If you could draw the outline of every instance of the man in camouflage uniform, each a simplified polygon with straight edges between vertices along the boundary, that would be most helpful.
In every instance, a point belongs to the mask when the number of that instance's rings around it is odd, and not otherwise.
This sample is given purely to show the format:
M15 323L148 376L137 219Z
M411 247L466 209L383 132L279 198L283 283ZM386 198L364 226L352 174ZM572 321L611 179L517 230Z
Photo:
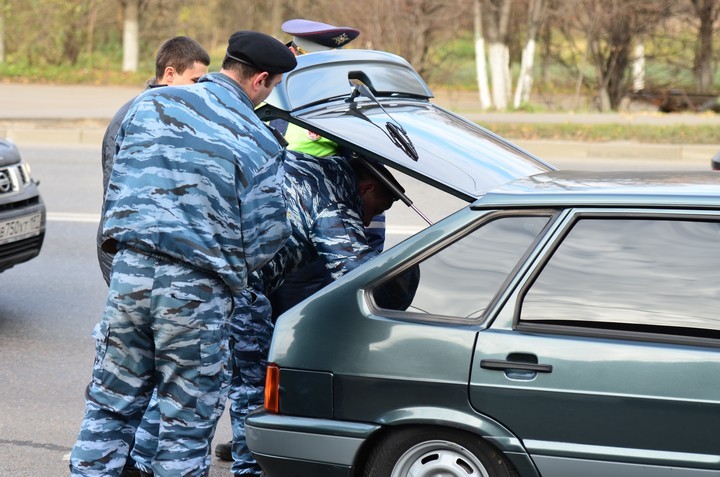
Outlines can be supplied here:
M154 474L166 476L207 476L209 460L209 444L223 403L228 374L227 322L235 300L252 297L246 288L248 274L266 263L285 242L288 232L285 201L279 182L284 152L269 129L257 117L252 109L266 98L283 74L296 66L295 58L282 43L262 33L243 31L232 34L221 72L204 76L196 86L154 89L139 97L130 108L117 135L118 148L104 204L104 250L116 251L105 313L96 331L96 355L92 379L87 389L85 416L69 462L72 476L118 476L126 459L128 447L155 387L161 415L157 450L151 466Z
M231 330L234 339L233 360L233 374L230 390L230 413L233 430L232 452L233 458L232 471L234 475L261 475L260 469L247 447L244 428L244 419L249 412L263 405L265 373L273 326L272 316L278 316L266 297L282 283L286 274L318 262L328 271L330 282L379 254L367 241L365 227L375 215L388 209L397 198L357 159L348 160L341 156L318 157L289 151L284 166L288 213L292 231L289 239L279 252L250 281L258 299L251 306L239 307L233 316ZM377 168L389 180L403 190L386 169L377 164ZM255 336L255 340L242 339L251 333Z
M292 36L292 40L286 44L296 56L322 51L343 48L359 36L361 31L351 27L337 26L305 19L293 19L282 23L281 30ZM312 265L304 267L286 276L282 286L269 297L275 316L333 281L322 263L317 262ZM285 138L288 142L287 149L316 156L326 156L342 154L340 146L334 142L300 126L284 123ZM365 230L369 244L379 252L383 251L385 239L385 213L376 215ZM229 445L220 444L216 448L216 455L232 460Z
M232 451L234 458L232 469L233 475L254 476L262 475L261 470L247 448L244 427L244 418L251 411L263 404L265 374L268 350L272 335L274 314L267 296L281 284L286 274L314 263L320 263L328 270L330 279L336 279L379 253L368 244L364 226L377 213L387 210L397 198L357 159L348 160L340 156L318 157L289 151L284 166L288 216L292 231L289 239L277 254L259 271L251 274L248 287L253 291L253 300L238 300L231 322L233 373L230 389L230 412L233 431ZM144 455L152 455L156 444L151 435L138 436L134 456L140 467L145 467ZM378 165L377 169L389 180L403 190L386 169ZM147 413L151 419L155 411L150 408Z
M204 75L208 73L208 67L210 63L210 56L197 41L186 36L177 36L164 41L157 51L155 63L155 76L148 81L146 90L166 86L178 86L194 84ZM116 135L134 99L121 106L110 121L103 137L101 152L101 158L103 174L103 190L106 191L112 170L116 147ZM98 228L97 237L97 256L103 278L109 286L110 280L110 275L114 254L102 251L104 220L101 218ZM128 459L120 477L134 477L139 475L132 460ZM141 424L137 432L144 432Z
M197 83L200 77L207 74L210 61L209 55L198 42L191 38L184 36L176 36L165 41L158 49L155 62L155 77L148 81L147 89L168 86L179 86ZM134 100L130 100L118 109L107 127L102 141L101 156L103 175L103 190L106 191L111 172L116 149L116 135L125 116ZM97 256L103 278L108 285L110 281L110 270L112 266L113 255L102 251L102 230L105 222L101 218L98 229L97 238Z

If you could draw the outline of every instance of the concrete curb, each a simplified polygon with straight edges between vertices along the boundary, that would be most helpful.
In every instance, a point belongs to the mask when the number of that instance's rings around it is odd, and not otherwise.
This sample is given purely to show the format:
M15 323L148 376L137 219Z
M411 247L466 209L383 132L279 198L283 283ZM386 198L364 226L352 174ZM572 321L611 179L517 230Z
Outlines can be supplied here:
M95 128L71 129L33 129L11 128L4 129L0 128L0 137L10 139L16 143L21 144L54 145L100 145L104 134L105 129Z
M10 139L19 144L33 144L48 145L52 144L63 145L100 145L107 125L110 120L102 118L74 119L63 119L42 118L38 119L12 119L0 120L0 137Z

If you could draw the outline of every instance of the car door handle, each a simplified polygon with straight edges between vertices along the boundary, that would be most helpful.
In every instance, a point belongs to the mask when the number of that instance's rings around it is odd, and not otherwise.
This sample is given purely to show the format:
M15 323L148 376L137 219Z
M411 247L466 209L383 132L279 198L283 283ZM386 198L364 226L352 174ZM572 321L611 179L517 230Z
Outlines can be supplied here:
M529 363L513 361L488 359L484 359L480 361L480 367L484 369L493 370L515 370L530 371L546 373L551 373L553 368L552 365Z

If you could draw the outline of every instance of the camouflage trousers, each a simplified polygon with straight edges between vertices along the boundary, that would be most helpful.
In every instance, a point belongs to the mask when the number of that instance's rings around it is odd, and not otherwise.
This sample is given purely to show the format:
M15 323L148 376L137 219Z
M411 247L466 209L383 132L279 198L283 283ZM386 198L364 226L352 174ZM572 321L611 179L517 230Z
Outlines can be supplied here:
M254 409L263 405L264 395L264 385L268 351L272 335L273 327L271 316L270 303L264 295L251 293L247 290L242 297L236 298L234 313L230 321L230 338L232 353L232 378L230 386L230 412L233 435L232 453L233 457L232 473L236 475L255 476L261 475L261 470L248 449L245 438L244 423L245 416ZM135 438L135 443L131 455L139 469L148 471L157 445L157 424L160 420L156 403L152 402L148 408Z
M230 326L232 350L232 377L229 394L231 423L233 432L232 451L233 460L232 475L261 476L261 470L247 447L244 425L245 418L251 411L263 406L267 359L273 331L270 302L264 294L258 294L252 306L238 309L234 314Z
M152 463L152 471L159 476L207 476L209 471L209 446L224 400L230 374L228 368L228 333L227 320L232 311L232 299L229 290L218 278L195 269L124 249L114 259L109 295L103 318L95 330L96 354L91 381L86 390L85 416L70 459L72 476L118 476L126 460L131 442L152 394L156 388L159 414L157 449Z

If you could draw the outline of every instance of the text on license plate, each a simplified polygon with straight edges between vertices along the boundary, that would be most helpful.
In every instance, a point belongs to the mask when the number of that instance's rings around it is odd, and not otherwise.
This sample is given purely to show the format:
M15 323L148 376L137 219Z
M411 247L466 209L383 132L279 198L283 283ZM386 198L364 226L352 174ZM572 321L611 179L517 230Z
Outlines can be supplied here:
M0 221L0 244L18 240L39 234L41 226L41 213L31 215L23 216L4 221Z

